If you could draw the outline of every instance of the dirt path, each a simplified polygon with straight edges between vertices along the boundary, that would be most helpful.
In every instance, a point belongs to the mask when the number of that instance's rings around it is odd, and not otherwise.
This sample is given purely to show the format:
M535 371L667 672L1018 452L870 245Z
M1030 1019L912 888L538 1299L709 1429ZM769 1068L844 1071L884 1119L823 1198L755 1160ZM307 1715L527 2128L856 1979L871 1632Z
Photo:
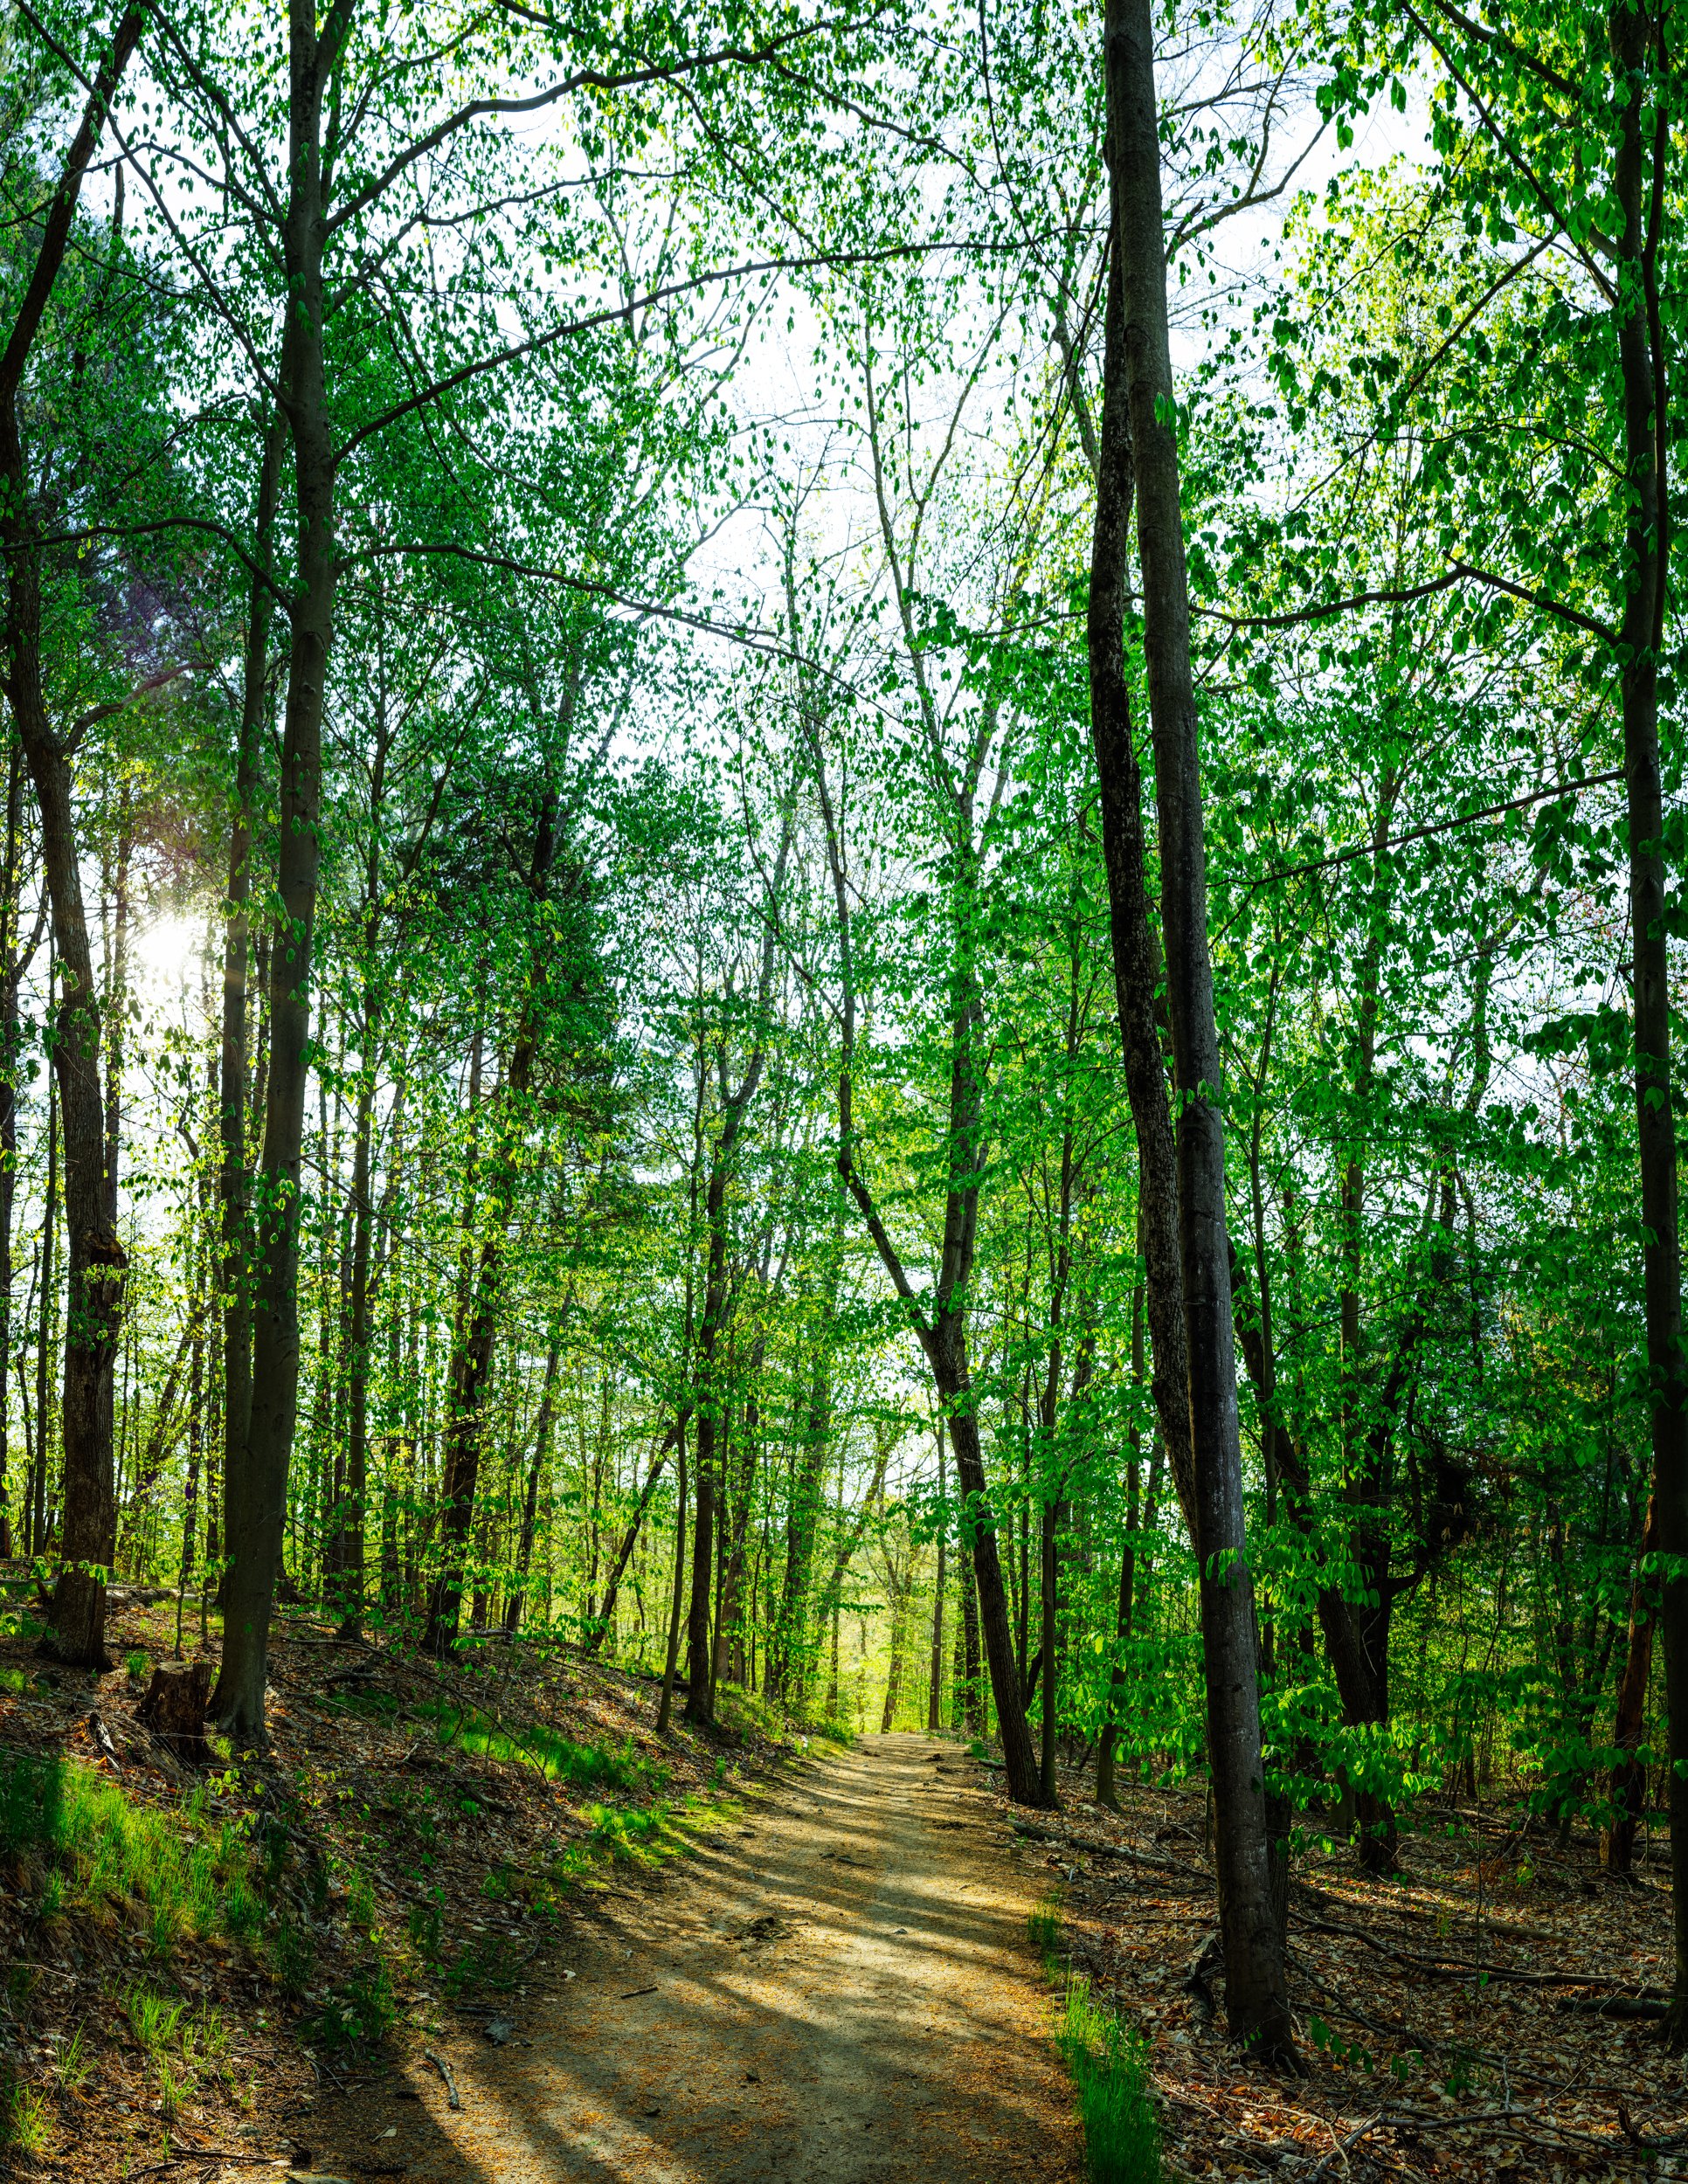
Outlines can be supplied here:
M601 1904L593 1937L557 1952L576 1976L511 2007L520 2041L498 2049L470 2035L433 2043L453 2066L464 2108L451 2113L439 2077L421 2061L401 2079L320 2111L309 2133L321 2171L403 2175L422 2184L649 2180L651 2184L811 2184L920 2178L929 2184L973 2184L1034 2172L1047 2184L1079 2174L1070 2091L1048 2042L1050 1994L1026 1939L1038 1878L1003 1849L976 1776L950 1745L901 1734L867 1739L847 1756L812 1766L748 1808L742 1821L650 1883Z

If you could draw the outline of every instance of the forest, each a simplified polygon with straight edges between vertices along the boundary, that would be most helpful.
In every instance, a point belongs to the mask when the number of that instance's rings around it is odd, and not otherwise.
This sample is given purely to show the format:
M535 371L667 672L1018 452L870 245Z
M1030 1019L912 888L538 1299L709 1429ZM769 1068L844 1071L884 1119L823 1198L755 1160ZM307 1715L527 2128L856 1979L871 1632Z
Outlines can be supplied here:
M287 1630L461 1682L571 1663L624 1676L656 1735L933 1733L972 1749L1022 1815L1117 1807L1131 1785L1191 1785L1204 1807L1230 2035L1296 2070L1285 1905L1311 1847L1373 1883L1395 1876L1435 1814L1489 1805L1547 1855L1581 1844L1615 1885L1668 1882L1671 1924L1650 2015L1688 2043L1688 1405L1673 1050L1684 1021L1683 623L1671 603L1688 74L1666 0L1104 0L1098 5L515 0L17 0L0 72L0 549L5 807L0 866L0 1564L5 1629L99 1704L125 1601L152 1611L230 1785L265 1760Z

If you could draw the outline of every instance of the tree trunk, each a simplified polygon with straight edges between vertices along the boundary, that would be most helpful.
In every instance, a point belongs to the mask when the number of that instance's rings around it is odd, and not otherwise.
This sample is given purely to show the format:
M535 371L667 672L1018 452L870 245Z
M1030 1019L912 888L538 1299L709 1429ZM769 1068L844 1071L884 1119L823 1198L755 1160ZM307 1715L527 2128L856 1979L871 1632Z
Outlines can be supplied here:
M298 586L293 603L279 798L278 919L271 939L267 1079L260 1171L254 1192L254 1337L249 1422L244 1447L230 1448L225 1468L225 1644L212 1712L236 1744L263 1742L269 1630L282 1551L287 1481L296 1423L300 1351L297 1284L301 1226L313 937L321 860L322 725L336 581L335 458L328 403L324 349L322 107L338 56L329 38L321 38L310 0L289 0L289 194L282 236L289 303L282 343L281 407L290 425L294 461ZM346 17L328 17L343 37Z
M1652 1663L1657 1582L1645 1571L1645 1559L1657 1552L1658 1538L1655 1505L1650 1496L1643 1533L1630 1591L1628 1647L1617 1688L1613 1741L1618 1754L1609 1776L1613 1815L1602 1845L1603 1862L1612 1873L1626 1879L1632 1874L1635 1842L1644 1803L1646 1769L1639 1756L1643 1737L1645 1704Z
M1667 899L1659 731L1658 662L1666 610L1669 419L1663 412L1665 362L1660 333L1657 217L1647 226L1643 136L1645 114L1661 95L1647 74L1656 28L1650 10L1615 0L1609 17L1612 50L1623 92L1614 181L1623 218L1615 285L1629 499L1624 556L1628 589L1619 648L1634 970L1634 1020L1646 1332L1652 1398L1653 1504L1664 1568L1658 1616L1665 1674L1674 1939L1673 2000L1667 2030L1673 2047L1688 2045L1688 1364L1683 1343L1676 1134L1671 1081ZM1671 139L1660 121L1651 155L1656 163L1666 158ZM1662 206L1668 185L1658 170L1652 176L1652 203Z
M36 1367L36 1442L30 1502L30 1552L38 1557L46 1552L50 1496L50 1377L52 1346L54 1284L54 1223L58 1210L59 1140L58 1091L51 1078L46 1087L48 1152L39 1258L39 1289ZM48 971L48 1006L51 1013L57 951L50 950Z
M123 14L103 55L43 223L34 263L0 362L0 540L6 550L5 628L8 690L18 736L36 791L45 871L62 984L51 1039L65 1141L67 1310L62 1420L65 1462L64 1560L52 1600L42 1650L71 1664L104 1669L105 1582L114 1549L113 1366L121 1334L126 1261L115 1233L115 1199L106 1173L106 1112L100 1085L101 1021L83 900L73 805L72 755L49 723L41 661L41 555L18 418L19 394L35 339L62 264L86 172L119 82L142 33L142 14L133 7ZM45 1420L42 1419L40 1463L45 1471Z
M672 1697L676 1676L686 1565L688 1471L685 1435L682 1428L676 1443L676 1507L674 1572L663 1679L655 1727L659 1734L668 1734L671 1722Z
M366 1051L362 1054L356 1114L352 1185L352 1231L348 1307L348 1421L345 1485L338 1521L338 1586L342 1636L355 1637L361 1633L364 1605L369 1379L370 1360L370 1267L372 1227L371 1181L377 1004L366 995L363 1035Z
M1142 1490L1140 1435L1134 1425L1131 1433L1127 1479L1127 1536L1123 1546L1116 1616L1116 1648L1122 1649L1132 1635L1139 1600L1138 1576L1146 1583L1150 1572L1146 1559L1139 1571L1138 1538L1154 1530L1160 1489L1163 1447L1156 1441L1145 1497ZM1098 1742L1097 1800L1117 1810L1118 1803L1115 1775L1115 1749L1117 1734L1117 1716L1127 1680L1124 1662L1117 1649L1110 1680L1106 1716ZM1131 1366L1133 1384L1140 1388L1145 1379L1145 1283L1140 1281L1133 1288L1131 1330Z
M250 588L230 831L218 1099L223 1315L224 1485L241 1473L251 1418L253 1323L249 1232L251 1194L248 1117L248 1001L253 819L259 786L273 601L268 585L255 573ZM264 434L255 515L254 556L260 572L266 572L271 561L285 423L278 408Z
M12 1369L12 1291L15 1275L13 1237L17 1137L17 1085L22 1057L19 986L36 945L22 946L19 928L22 876L24 758L20 743L13 742L8 758L5 857L0 881L0 1559L11 1559L16 1547L9 1485L8 1390ZM24 1534L27 1541L29 1524L27 1474L24 1512Z
M1247 1553L1226 1220L1221 1078L1207 924L1201 791L1167 316L1152 11L1149 0L1108 0L1104 33L1114 214L1124 291L1124 333L1136 485L1146 661L1154 747L1168 1005L1180 1109L1177 1135L1180 1254L1188 1355L1190 1434L1195 1478L1209 1757L1214 1790L1228 2014L1233 2034L1270 2060L1293 2053L1293 2030L1272 1895L1259 1711L1254 1594Z
M888 1589L890 1593L891 1618L887 1683L882 1714L881 1734L888 1734L893 1729L904 1678L909 1600L912 1586L912 1568L905 1569L900 1579L888 1553Z
M519 1626L526 1593L536 1531L539 1486L550 1448L561 1354L560 1329L554 1328L547 1355L545 1374L536 1424L534 1452L527 1476L514 1580L508 1602L504 1621L505 1629L513 1636ZM613 1612L613 1583L606 1604L606 1617Z
M944 1651L944 1594L946 1578L947 1521L944 1513L945 1491L944 1438L943 1422L939 1418L937 1434L939 1527L937 1538L928 1717L928 1731L935 1733L943 1727L943 1702L945 1664Z

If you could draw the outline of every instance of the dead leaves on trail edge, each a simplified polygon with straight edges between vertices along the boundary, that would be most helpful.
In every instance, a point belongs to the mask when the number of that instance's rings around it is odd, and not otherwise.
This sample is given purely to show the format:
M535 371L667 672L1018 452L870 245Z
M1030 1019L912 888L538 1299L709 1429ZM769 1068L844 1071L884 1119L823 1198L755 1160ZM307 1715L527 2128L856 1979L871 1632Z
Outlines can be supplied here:
M1025 1856L1047 1867L1060 1905L1055 1965L1069 1965L1151 2042L1152 2086L1169 2171L1193 2177L1510 2179L1557 2184L1567 2179L1688 2175L1688 2080L1641 2010L1669 1987L1671 1949L1667 1854L1656 1849L1633 1888L1607 1880L1585 1833L1562 1851L1540 1827L1525 1835L1517 1811L1426 1805L1402 1842L1401 1871L1392 1883L1362 1877L1348 1848L1314 1841L1296 1856L1290 1894L1290 1995L1304 2042L1305 2077L1281 2078L1249 2066L1224 2037L1221 1973L1204 1981L1200 1958L1214 1927L1214 1887L1198 1792L1125 1787L1117 1816L1085 1800L1086 1784L1064 1781L1061 1816L1004 1814Z
M751 1725L728 1745L654 1737L654 1687L607 1666L500 1645L478 1664L449 1669L334 1639L328 1623L291 1616L275 1634L271 1664L270 1751L238 1764L186 1768L140 1717L149 1671L173 1651L173 1607L125 1609L112 1647L129 1665L96 1680L37 1660L29 1629L0 1640L0 2174L88 2181L196 2173L180 2163L221 2149L241 2174L258 2156L308 2165L315 2112L322 2096L386 2077L455 2019L475 2024L522 1994L531 1966L616 1881L676 1854L722 1815L740 1776L778 1753Z

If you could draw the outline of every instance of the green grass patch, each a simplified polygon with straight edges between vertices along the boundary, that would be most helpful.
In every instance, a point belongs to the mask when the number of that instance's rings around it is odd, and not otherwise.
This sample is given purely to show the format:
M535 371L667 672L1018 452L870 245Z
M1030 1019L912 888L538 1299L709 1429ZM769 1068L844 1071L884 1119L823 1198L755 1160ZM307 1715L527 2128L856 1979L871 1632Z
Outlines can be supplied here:
M1076 1974L1069 1980L1057 2043L1076 2084L1088 2176L1093 2184L1159 2184L1163 2174L1157 2119L1148 2090L1148 2049L1143 2036L1092 2000L1088 1980Z
M417 1707L417 1713L433 1721L439 1742L477 1756L532 1768L549 1781L564 1783L582 1790L602 1788L636 1790L658 1787L667 1775L666 1766L642 1755L630 1738L615 1748L579 1744L541 1724L518 1732L496 1724L472 1708L440 1701Z
M10 2146L24 2153L34 2154L45 2151L49 2138L47 2100L43 2093L15 2080L6 2084L0 2094L0 2146Z
M1061 1932L1059 1898L1052 1895L1041 1900L1029 1913L1027 1920L1028 1937L1048 1965L1057 1949Z
M239 1939L256 1907L241 1904L250 1858L245 1834L231 1823L212 1831L193 1800L181 1816L134 1805L116 1784L60 1759L17 1752L0 1752L0 1861L12 1865L17 1883L34 1896L42 1917L127 1910L138 1913L155 1954L167 1959L179 1944L225 1932Z

